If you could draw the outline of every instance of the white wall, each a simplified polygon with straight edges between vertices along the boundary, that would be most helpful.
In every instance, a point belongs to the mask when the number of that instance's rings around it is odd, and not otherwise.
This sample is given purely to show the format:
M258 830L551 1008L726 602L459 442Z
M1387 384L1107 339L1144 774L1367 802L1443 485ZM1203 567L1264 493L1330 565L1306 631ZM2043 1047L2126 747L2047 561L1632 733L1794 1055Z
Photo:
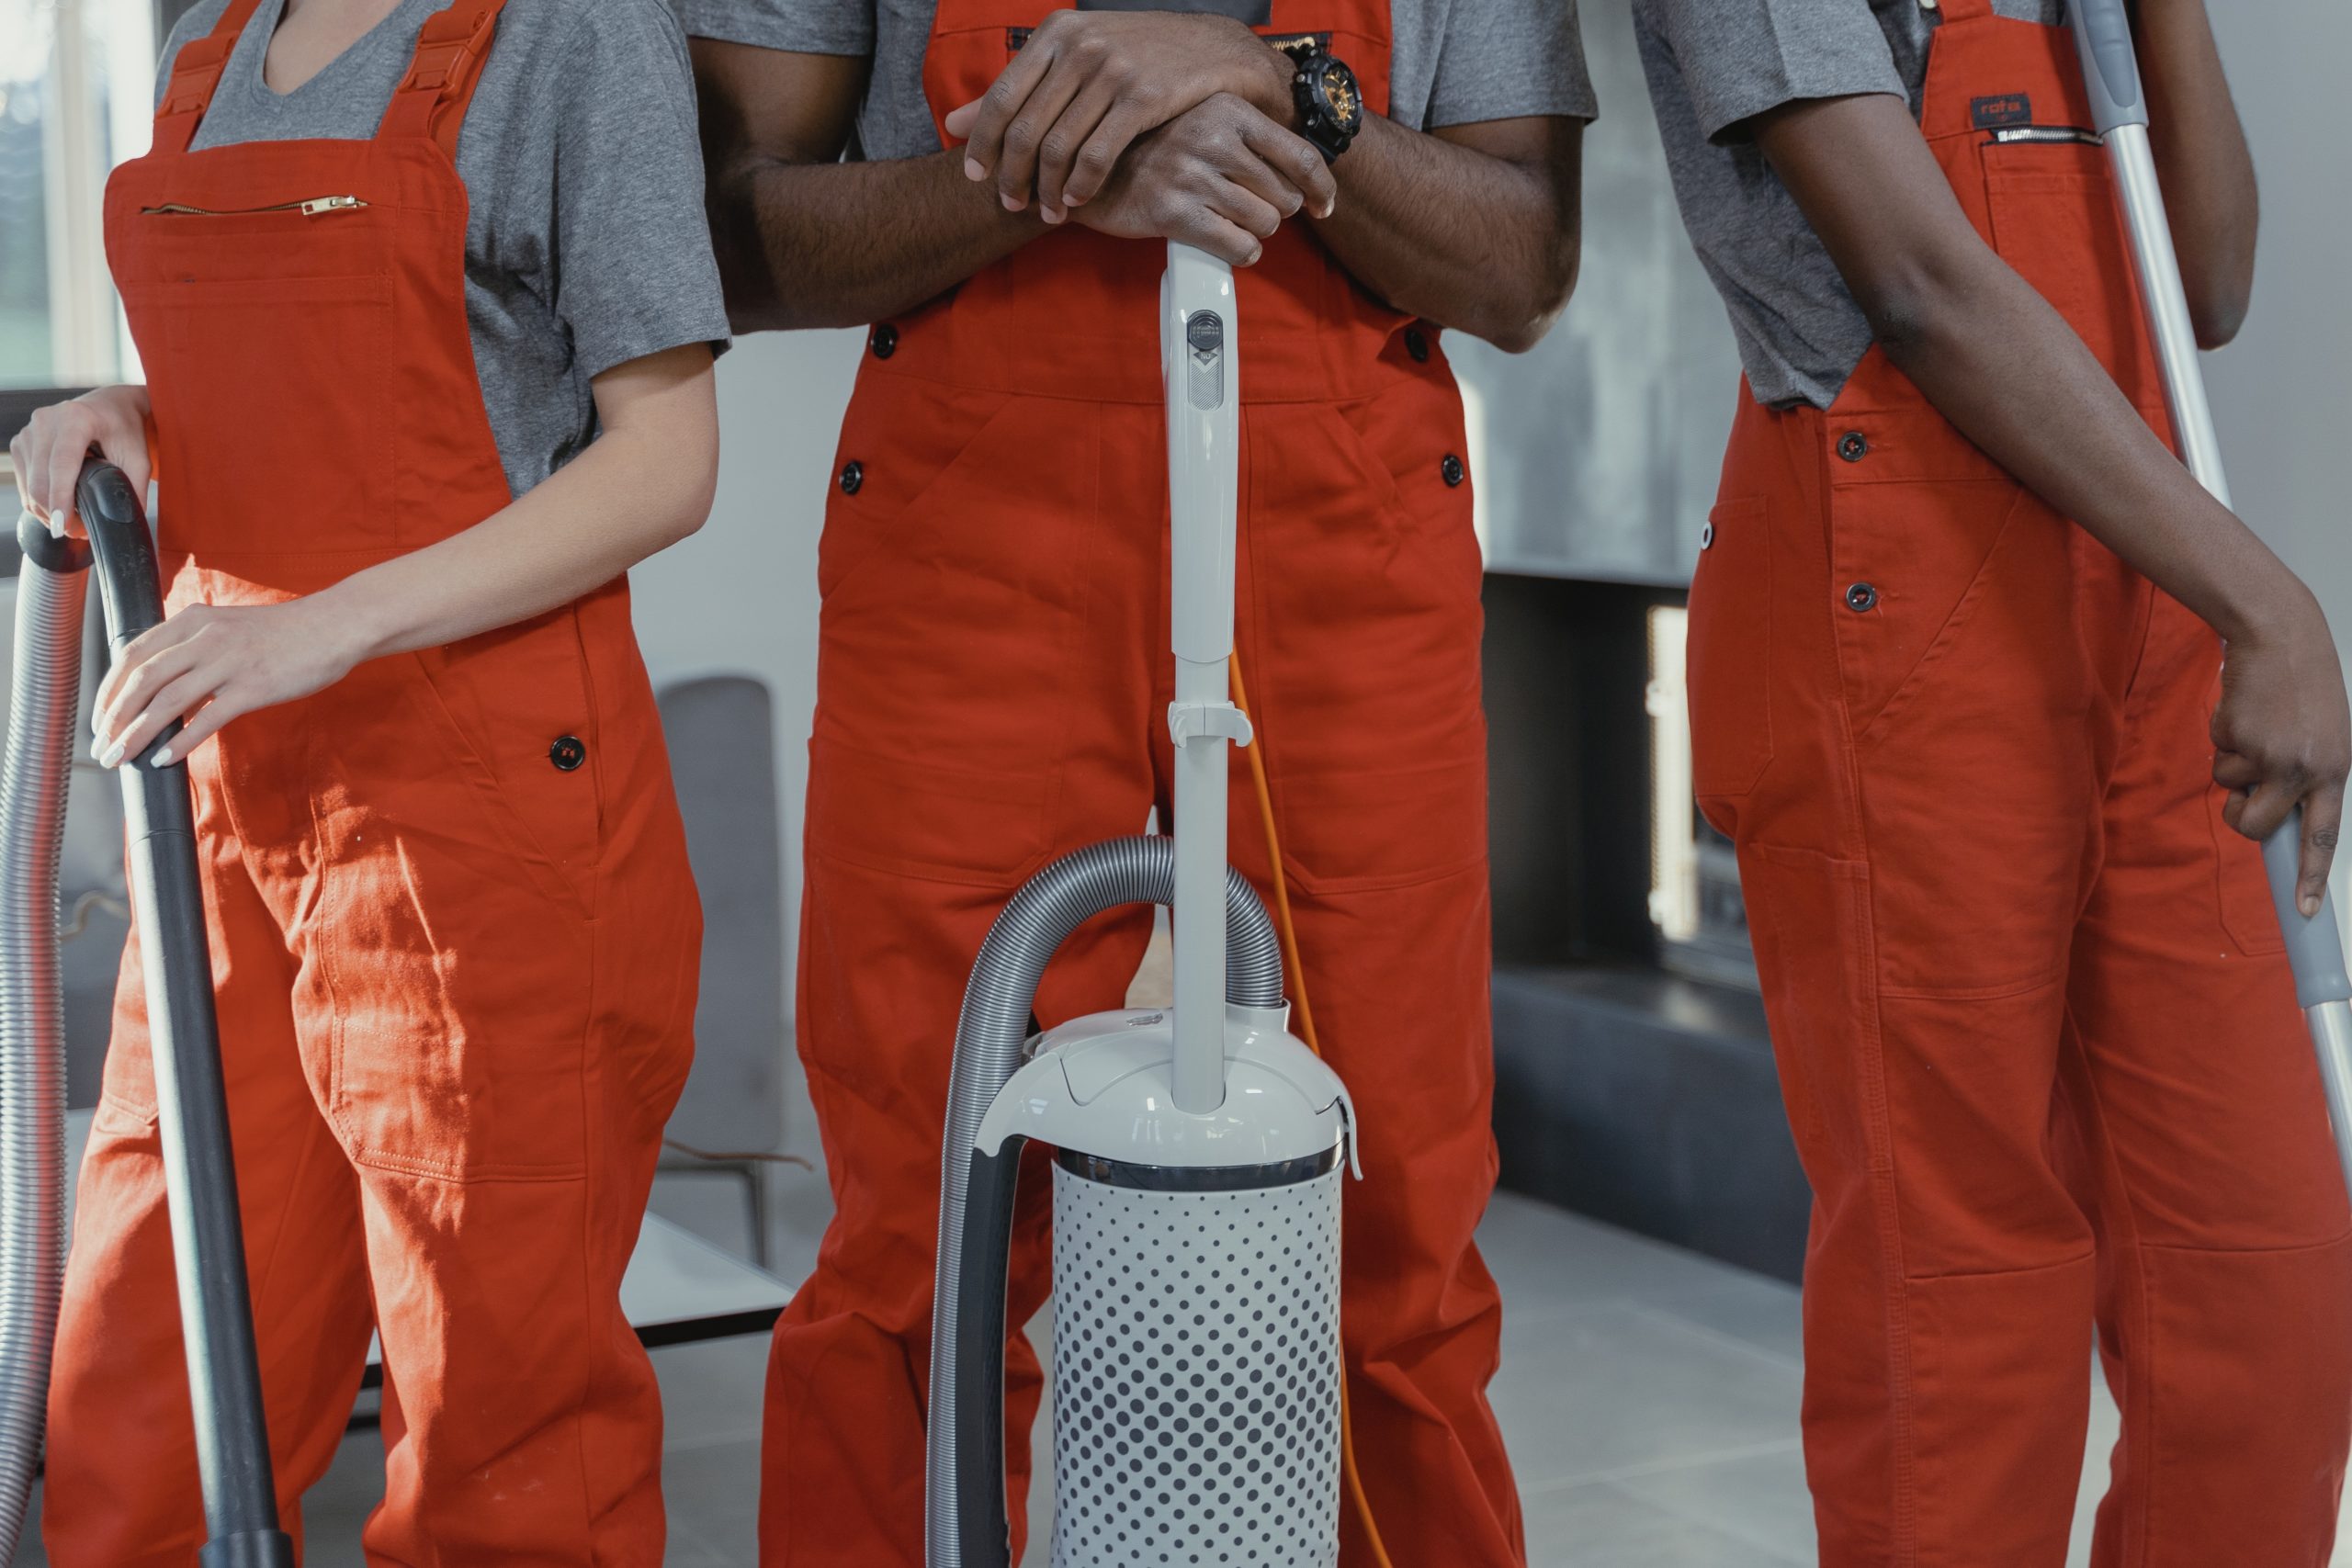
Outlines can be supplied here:
M698 535L633 573L635 624L656 684L711 673L745 673L763 680L773 693L786 868L786 943L779 957L788 982L797 931L801 804L806 780L806 743L814 697L817 609L815 555L838 432L865 338L859 331L753 335L739 343L718 365L723 443L720 479L714 513Z
M2256 156L2261 186L2264 229L2254 308L2238 342L2208 358L2208 373L2236 501L2242 512L2322 593L2342 640L2352 638L2352 296L2347 296L2347 257L2352 257L2352 172L2343 145L2344 61L2352 58L2352 8L2324 0L2292 6L2214 4L2214 20Z
M2334 0L2304 0L2293 5L2208 0L2255 156L2263 197L2263 235L2253 310L2238 341L2207 359L2208 378L2236 504L2243 514L2314 588L2331 617L2340 649L2352 655L2352 296L2347 293L2347 260L2352 257L2352 171L2343 148L2344 62L2352 58L2352 9ZM2340 860L2335 883L2339 906L2352 888L2352 864Z

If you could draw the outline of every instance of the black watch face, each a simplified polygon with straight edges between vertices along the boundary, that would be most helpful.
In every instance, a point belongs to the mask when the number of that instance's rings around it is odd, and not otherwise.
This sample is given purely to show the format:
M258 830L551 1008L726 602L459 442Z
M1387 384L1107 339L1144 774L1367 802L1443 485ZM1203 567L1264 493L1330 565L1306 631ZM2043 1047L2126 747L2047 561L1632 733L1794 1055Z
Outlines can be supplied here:
M1358 84L1351 71L1342 62L1327 57L1317 71L1311 88L1317 106L1337 130L1351 137L1360 130L1363 113L1363 106Z

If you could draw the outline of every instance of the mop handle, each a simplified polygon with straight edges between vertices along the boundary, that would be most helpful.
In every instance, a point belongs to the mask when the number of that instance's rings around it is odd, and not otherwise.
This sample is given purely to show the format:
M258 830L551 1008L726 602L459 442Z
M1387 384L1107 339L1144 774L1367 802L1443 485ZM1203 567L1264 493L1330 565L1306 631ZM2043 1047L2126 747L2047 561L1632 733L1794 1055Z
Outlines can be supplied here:
M1170 242L1161 296L1163 379L1168 434L1171 549L1171 637L1176 676L1169 719L1174 750L1173 828L1176 840L1172 913L1174 1023L1173 1097L1178 1109L1197 1114L1214 1111L1224 1100L1228 741L1248 742L1248 721L1230 702L1229 666L1234 637L1239 430L1233 276L1228 265L1197 249Z
M2148 135L2148 113L2124 0L2071 0L2071 18L2096 130L2103 136L2114 168L2150 332L2160 364L2168 412L2181 458L2198 479L2226 507L2232 501L2199 363L2199 349ZM2333 899L2324 896L2320 911L2307 919L2298 907L2302 814L2299 807L2264 841L2264 860L2303 1007L2352 999Z

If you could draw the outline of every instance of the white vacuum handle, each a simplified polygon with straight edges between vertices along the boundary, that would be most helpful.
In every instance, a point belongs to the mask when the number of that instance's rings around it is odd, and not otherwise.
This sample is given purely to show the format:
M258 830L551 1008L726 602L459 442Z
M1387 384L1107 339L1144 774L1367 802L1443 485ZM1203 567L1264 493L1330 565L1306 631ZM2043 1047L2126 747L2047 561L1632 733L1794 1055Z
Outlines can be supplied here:
M1176 679L1170 719L1174 749L1175 884L1173 908L1175 1032L1173 1095L1180 1110L1210 1112L1223 1103L1227 791L1227 741L1248 742L1248 723L1229 700L1229 660L1233 645L1239 434L1234 280L1228 265L1193 247L1171 242L1161 295L1163 377L1168 424L1171 543L1171 622Z
M2143 305L2161 369L2168 412L2183 463L2224 506L2232 501L2199 357L2199 349L2149 137L2149 117L2124 0L2071 0L2071 19L2094 117L2115 170ZM2305 919L2297 905L2301 820L2299 809L2265 841L2264 859L2301 1003L2313 1031L2341 1161L2352 1182L2352 989L2333 899L2324 896L2317 915Z

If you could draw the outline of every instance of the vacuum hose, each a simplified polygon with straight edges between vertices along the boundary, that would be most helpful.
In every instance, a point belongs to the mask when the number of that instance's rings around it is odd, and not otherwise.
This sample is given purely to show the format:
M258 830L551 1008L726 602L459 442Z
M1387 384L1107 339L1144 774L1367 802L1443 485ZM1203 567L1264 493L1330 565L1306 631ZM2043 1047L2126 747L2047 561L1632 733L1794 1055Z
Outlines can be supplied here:
M59 870L77 716L88 547L29 522L19 530L26 560L17 586L6 762L0 762L0 1562L13 1560L40 1454L52 1347L62 1292L65 1243L65 1055L59 928Z
M1003 1452L1004 1304L1020 1140L992 1154L974 1147L986 1112L1023 1060L1036 990L1051 956L1078 927L1102 911L1132 903L1171 903L1175 878L1174 840L1138 836L1092 845L1056 861L1022 887L992 924L967 986L956 1034L944 1147L927 1430L927 1568L1003 1568L1010 1558ZM1282 1004L1283 967L1278 936L1257 894L1241 874L1227 870L1227 999L1236 1005L1270 1010ZM959 1314L967 1264L974 1271L969 1297L981 1310Z
M75 503L89 542L53 539L38 522L19 525L27 566L20 581L9 741L0 773L0 1519L13 1539L38 1453L62 1269L63 1049L57 922L57 872L79 694L79 637L84 574L94 561L114 656L164 617L158 561L140 500L115 465L92 459L78 477ZM190 791L184 763L156 767L153 750L179 732L175 723L119 770L134 920L142 957L161 1147L208 1539L198 1556L202 1568L293 1568L292 1541L279 1528L244 1259Z

